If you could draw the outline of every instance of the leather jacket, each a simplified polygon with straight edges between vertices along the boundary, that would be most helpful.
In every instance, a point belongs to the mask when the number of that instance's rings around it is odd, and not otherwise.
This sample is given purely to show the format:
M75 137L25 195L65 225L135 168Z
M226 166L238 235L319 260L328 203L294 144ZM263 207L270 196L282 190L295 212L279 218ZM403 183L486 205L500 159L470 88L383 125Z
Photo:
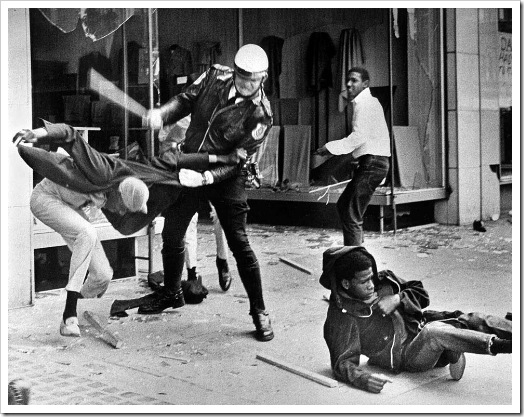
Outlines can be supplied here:
M273 122L272 114L269 103L262 88L254 99L244 100L236 104L226 105L233 82L234 69L224 66L215 64L184 92L177 95L165 104L159 108L164 125L173 124L191 113L191 122L187 130L182 150L189 153L206 152L220 155L227 154L240 147L246 149L249 157L257 150L267 136ZM230 166L219 167L213 171L214 183L218 183L227 179L240 176L241 171L238 167Z

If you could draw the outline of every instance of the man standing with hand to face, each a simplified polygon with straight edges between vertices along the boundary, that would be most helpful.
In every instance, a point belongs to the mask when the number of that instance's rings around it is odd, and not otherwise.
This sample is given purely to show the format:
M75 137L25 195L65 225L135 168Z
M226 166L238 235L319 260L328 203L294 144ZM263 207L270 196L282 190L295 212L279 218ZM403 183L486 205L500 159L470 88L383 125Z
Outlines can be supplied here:
M353 103L352 133L345 138L327 143L315 152L319 155L344 155L351 154L358 162L358 167L353 177L341 195L337 203L337 210L343 226L344 246L360 246L363 242L363 217L375 190L385 178L389 169L390 146L389 133L382 106L378 100L371 95L369 87L370 79L368 71L364 68L354 67L348 71L347 89L349 98Z
M245 148L248 159L264 141L272 125L272 115L269 103L263 91L263 83L267 77L268 59L262 48L249 43L237 50L234 69L215 64L182 93L177 95L164 105L151 111L146 119L149 126L156 129L165 124L172 124L190 114L191 119L182 148L182 152L208 152L220 155L239 147ZM228 244L236 261L239 274L250 301L250 313L256 328L255 335L258 340L267 341L273 339L273 331L263 298L261 276L258 260L249 243L246 231L247 213L249 209L245 187L246 173L236 167L224 167L212 174L208 171L201 173L190 170L181 170L180 179L194 187L184 189L179 199L164 212L163 247L164 286L167 291L148 305L139 308L138 314L157 314L168 308L182 307L185 303L181 289L181 280L184 264L184 236L190 220L198 209L202 200L212 202L225 233Z

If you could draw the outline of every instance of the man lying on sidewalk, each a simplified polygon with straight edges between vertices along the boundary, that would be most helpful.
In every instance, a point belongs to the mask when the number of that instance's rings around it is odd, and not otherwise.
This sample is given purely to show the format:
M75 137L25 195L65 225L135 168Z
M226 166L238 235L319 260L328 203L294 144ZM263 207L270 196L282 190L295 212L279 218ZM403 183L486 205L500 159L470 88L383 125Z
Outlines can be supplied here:
M512 352L512 324L509 320L479 313L470 313L424 310L429 304L429 296L420 281L404 281L389 270L378 271L374 257L364 247L338 246L330 248L323 253L323 272L319 283L331 291L330 303L324 327L324 337L329 349L332 369L336 378L373 393L380 393L388 379L383 375L369 372L359 367L360 355L367 355L369 365L375 365L397 373L402 371L421 372L450 364L450 376L456 380L461 379L465 366L464 352L489 355Z

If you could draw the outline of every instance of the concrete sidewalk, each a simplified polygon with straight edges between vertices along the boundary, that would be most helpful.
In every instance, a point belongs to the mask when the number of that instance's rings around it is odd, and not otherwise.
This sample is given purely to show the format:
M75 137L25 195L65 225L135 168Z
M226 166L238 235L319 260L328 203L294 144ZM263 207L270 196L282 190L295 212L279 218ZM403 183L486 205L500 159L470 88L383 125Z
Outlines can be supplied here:
M210 293L203 303L165 311L159 315L138 315L134 309L127 318L107 319L113 299L134 298L147 294L146 263L140 260L138 277L113 281L106 295L100 300L79 300L79 316L82 338L62 338L57 331L64 303L58 291L39 293L33 307L8 311L8 378L26 378L33 384L31 406L24 408L9 407L9 411L43 412L49 404L72 412L117 411L110 406L133 405L128 412L209 412L234 411L257 412L352 413L361 409L374 412L389 412L415 410L426 412L517 412L520 401L520 355L501 355L494 357L466 354L467 364L463 379L457 382L450 379L447 367L418 374L386 374L393 380L378 396L341 383L330 388L256 359L257 354L268 355L332 379L328 352L322 334L329 292L319 285L323 250L335 244L342 244L339 230L257 225L249 225L250 240L261 264L266 304L272 318L275 335L273 342L259 343L253 337L254 327L248 314L248 299L235 269L232 287L225 293L220 290L214 264L215 246L211 224L199 224L199 271ZM503 316L511 310L517 318L520 307L517 292L512 292L512 226L510 217L486 223L487 233L476 232L470 227L432 226L382 235L367 233L365 245L376 258L380 269L390 269L405 279L420 279L430 293L432 309L478 311ZM114 349L99 337L98 333L83 317L84 309L97 313L124 342L122 349ZM280 257L291 259L312 271L311 275L281 262ZM161 237L155 236L155 264L161 269L160 251ZM140 244L142 251L147 251L145 238Z

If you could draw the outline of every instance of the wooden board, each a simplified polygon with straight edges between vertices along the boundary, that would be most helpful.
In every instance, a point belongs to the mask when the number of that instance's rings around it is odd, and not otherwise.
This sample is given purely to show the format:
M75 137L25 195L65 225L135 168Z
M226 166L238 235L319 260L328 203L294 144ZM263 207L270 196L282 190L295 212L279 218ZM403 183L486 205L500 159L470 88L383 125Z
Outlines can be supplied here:
M325 386L332 388L338 386L338 381L310 371L300 367L290 364L278 359L271 357L267 355L263 355L257 354L256 358L260 360L295 374L311 380Z
M121 348L123 344L122 340L115 334L109 330L105 328L100 318L95 314L89 311L85 311L84 314L85 319L96 329L101 333L101 337L108 343L112 346L117 349Z

